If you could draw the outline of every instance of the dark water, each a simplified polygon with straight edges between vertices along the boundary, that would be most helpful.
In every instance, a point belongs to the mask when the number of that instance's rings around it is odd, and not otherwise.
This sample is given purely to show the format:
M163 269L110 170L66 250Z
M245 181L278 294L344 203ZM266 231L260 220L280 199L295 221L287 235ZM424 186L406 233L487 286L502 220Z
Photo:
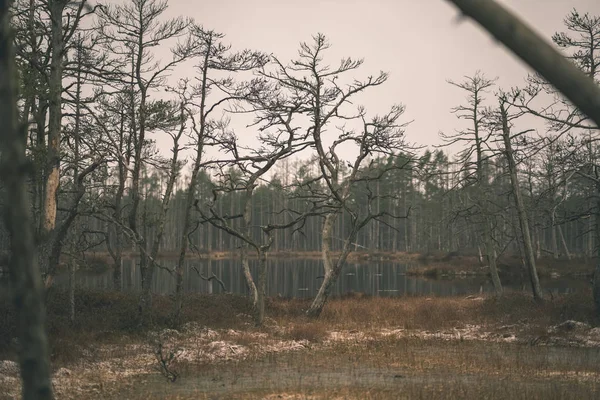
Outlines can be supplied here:
M350 292L361 292L376 296L420 295L443 296L466 295L492 291L492 283L485 277L448 280L434 280L417 277L407 276L406 272L410 267L405 264L385 262L365 264L348 264L344 269L332 292L338 295ZM315 295L322 280L323 270L321 261L317 259L274 259L269 261L267 291L269 296L298 297L311 297ZM247 290L242 273L239 260L222 259L220 260L189 260L185 266L185 292L216 293L224 292L221 285L215 280L209 282L201 278L196 269L205 277L216 275L224 284L227 291L246 294ZM99 272L79 271L76 276L77 287L93 289L112 289L112 269L107 268ZM137 291L141 289L140 272L135 260L124 260L122 266L123 290ZM556 293L567 293L584 288L590 283L580 280L553 279L542 282L544 289ZM152 284L153 292L167 294L175 292L175 279L167 270L158 268ZM517 289L529 289L527 282L504 283L506 287ZM68 283L68 274L58 275L55 281L58 286L66 287ZM175 264L175 260L161 260L161 265L172 270ZM251 266L253 276L257 276L256 261Z

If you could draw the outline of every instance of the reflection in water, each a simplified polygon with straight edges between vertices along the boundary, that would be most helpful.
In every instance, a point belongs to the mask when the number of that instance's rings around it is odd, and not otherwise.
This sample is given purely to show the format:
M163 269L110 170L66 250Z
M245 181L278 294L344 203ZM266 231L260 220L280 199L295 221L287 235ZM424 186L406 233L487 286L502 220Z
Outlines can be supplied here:
M357 292L378 296L421 295L443 296L462 295L493 291L493 286L486 277L449 280L431 280L406 275L407 264L383 262L367 264L347 264L332 291L334 295ZM274 259L269 261L267 292L268 296L298 297L302 298L315 296L321 283L323 268L319 259ZM207 281L200 277L196 269L206 278L215 274L224 284L227 290L236 293L248 293L238 259L221 259L219 260L188 260L185 266L185 292L219 293L223 291L220 284L215 280ZM97 273L80 271L76 278L78 287L92 289L112 289L112 269ZM124 260L122 267L122 290L141 291L141 280L139 268L134 260ZM157 293L168 294L175 292L175 278L167 270L158 268L154 276L153 291ZM582 287L586 282L563 280L548 280L543 285L544 289L557 293L566 293ZM65 287L68 283L68 275L58 275L55 281L57 285ZM515 285L504 285L511 288L528 290L528 284L519 282ZM161 260L161 265L173 269L175 264L175 260ZM257 276L257 265L255 261L251 265L253 276Z

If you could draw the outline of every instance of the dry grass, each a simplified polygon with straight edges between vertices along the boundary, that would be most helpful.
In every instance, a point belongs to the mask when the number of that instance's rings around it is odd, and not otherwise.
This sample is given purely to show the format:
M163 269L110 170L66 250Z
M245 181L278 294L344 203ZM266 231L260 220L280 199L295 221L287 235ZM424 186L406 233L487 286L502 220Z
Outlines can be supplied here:
M502 298L486 297L475 298L453 297L403 297L399 298L389 297L371 297L354 295L330 300L317 323L330 327L349 329L362 329L372 327L402 327L408 329L444 329L469 324L508 324L526 321L531 324L545 327L571 319L584 322L594 326L600 324L594 309L591 292L579 293L556 297L543 302L536 302L530 295L519 292L506 292ZM304 311L311 304L305 300L284 300L280 299L269 302L268 313L281 324L289 324L304 316Z
M356 330L394 328L417 330L440 330L471 325L501 326L520 323L533 331L569 320L581 321L593 326L600 325L598 318L595 313L590 292L566 295L542 302L536 302L529 295L517 292L508 292L501 300L492 297L473 299L458 298L392 297L371 297L355 294L330 300L319 319L315 321L307 319L304 312L311 303L307 300L268 299L267 314L277 325L286 327L283 338L295 340L322 341L330 330ZM124 343L143 338L149 330L174 327L170 318L173 305L172 299L167 296L155 296L153 300L153 326L140 326L137 316L137 298L136 294L107 292L78 292L76 298L76 323L72 326L68 319L66 293L56 291L49 296L48 307L48 330L52 351L52 361L60 365L65 364L80 357L77 350L90 343ZM187 295L181 323L196 321L209 328L247 330L248 317L251 313L250 305L245 297L230 295ZM15 334L15 322L13 308L6 295L0 303L0 358L13 357L11 341Z
M141 326L138 316L138 295L134 293L91 291L77 291L75 299L76 305L76 319L74 324L70 324L68 312L68 298L66 292L55 290L49 294L47 302L47 331L50 339L51 361L57 365L64 365L80 359L84 350L90 344L117 343L128 343L143 340L149 331L175 327L171 318L174 304L171 297L158 295L153 297L152 326ZM210 328L241 328L245 321L237 316L251 314L251 306L245 297L230 294L215 296L196 294L186 296L180 324L197 321ZM15 314L9 297L5 292L0 298L0 358L14 358L14 347L11 343L16 335Z
M140 327L137 321L137 296L123 293L77 292L78 322L72 327L67 320L65 293L55 292L49 297L48 320L54 367L80 368L81 361L106 363L101 371L95 368L76 376L80 380L62 388L65 398L226 399L322 399L327 398L370 399L405 398L416 399L475 398L554 399L565 398L594 399L600 388L600 354L597 349L515 344L502 341L462 339L459 334L451 340L428 334L438 332L451 334L461 327L482 326L503 333L503 326L517 325L535 338L547 334L550 326L572 319L596 326L600 323L595 314L590 292L567 295L540 303L521 293L507 293L502 299L480 298L370 297L357 293L330 300L319 320L309 320L303 313L310 303L304 300L269 299L267 310L268 320L264 328L255 328L249 322L250 308L245 298L229 295L187 296L183 321L199 328L181 329L173 345L185 347L188 357L175 364L182 377L172 386L152 372L114 379L114 362L127 364L131 360L152 360L146 337L149 329L158 330L170 327L169 315L173 305L170 296L154 297L154 327ZM0 302L0 339L14 336L14 320L8 302ZM2 339L5 350L0 359L11 356L9 339ZM138 371L148 365L131 362ZM77 386L79 391L68 395Z
M328 335L328 329L324 324L316 322L304 322L300 322L291 324L287 327L285 337L297 341L301 341L305 340L309 342L315 343L323 341Z

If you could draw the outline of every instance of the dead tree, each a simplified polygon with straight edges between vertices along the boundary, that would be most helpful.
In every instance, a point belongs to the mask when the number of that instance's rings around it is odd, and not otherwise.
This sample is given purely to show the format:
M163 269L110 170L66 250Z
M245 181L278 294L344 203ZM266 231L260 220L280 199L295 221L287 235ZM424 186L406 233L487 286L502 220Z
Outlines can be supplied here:
M149 141L146 134L160 125L160 121L152 115L160 101L151 101L151 92L164 86L168 73L177 65L193 57L198 47L196 42L189 34L190 21L181 17L167 20L160 20L167 8L167 2L158 0L142 0L129 2L123 5L106 6L101 9L99 28L111 52L127 61L130 70L126 72L129 85L129 119L132 148L132 162L130 194L131 204L127 220L131 231L136 239L140 253L140 267L142 271L142 286L152 285L145 278L149 276L147 269L153 267L148 256L150 252L141 226L140 205L142 198L140 188L141 173L148 160ZM153 61L155 47L176 40L180 41L171 47L172 59L162 63Z
M206 144L211 142L211 138L222 121L212 117L228 104L235 101L242 102L247 95L247 84L235 82L234 74L255 69L265 64L267 57L261 53L255 51L245 50L238 52L231 52L230 46L223 44L224 35L211 30L207 30L200 26L193 26L192 33L198 43L198 47L196 55L198 62L196 69L199 74L198 83L193 88L190 94L190 103L185 107L192 124L191 142L190 147L195 148L191 173L186 191L178 262L176 266L176 296L175 319L177 320L182 307L183 293L183 281L184 263L189 241L188 237L193 225L192 211L197 189L200 171L203 166L203 155Z
M143 287L140 303L141 317L144 318L151 306L152 293L151 290L151 285L156 267L155 262L157 258L165 229L166 218L175 184L180 174L183 164L179 154L183 146L180 141L187 129L187 117L186 108L187 104L186 91L187 81L183 81L178 89L179 100L172 102L166 102L164 110L160 112L160 123L172 140L171 158L168 160L161 160L161 168L167 177L167 182L162 197L160 210L155 216L154 224L156 231L150 250L150 261L142 272L142 281L146 283ZM171 120L171 123L175 122L178 125L170 125L168 116L175 116L178 114L178 121Z
M252 103L252 109L259 112L255 125L260 126L259 140L264 144L258 149L251 149L243 147L236 136L229 132L215 136L215 142L232 159L218 162L218 175L220 182L212 189L213 197L207 204L199 205L196 201L196 208L201 216L200 222L207 222L241 241L241 259L242 269L255 310L255 322L259 327L264 322L267 272L267 255L273 243L272 231L286 229L302 224L307 217L318 214L318 205L302 212L295 212L285 222L275 222L273 215L265 217L270 221L260 225L260 234L256 235L253 228L255 224L252 218L252 202L256 189L269 171L280 161L300 152L311 145L306 137L290 127L289 122L292 115L291 110L282 115L278 108L266 107L271 102L255 92L249 98ZM240 209L233 214L225 214L216 207L219 198L225 193L232 194L239 193L242 199ZM257 285L250 270L249 255L250 248L256 252L259 262L259 269ZM271 91L270 87L262 90ZM281 210L285 213L291 210Z
M322 244L321 248L325 274L319 293L308 311L309 315L316 317L320 314L355 242L358 231L372 220L382 216L369 208L362 214L351 202L352 188L359 183L373 180L363 170L371 157L405 149L402 137L404 125L398 121L404 110L404 106L394 106L388 114L369 119L361 106L355 112L348 109L359 93L369 88L383 85L389 76L382 72L362 82L347 76L362 65L363 60L342 59L337 67L332 68L323 62L323 57L330 46L324 34L316 34L311 43L301 43L298 58L286 64L274 57L275 71L263 70L262 76L277 86L282 94L281 101L272 102L269 107L280 110L272 120L281 125L288 134L294 132L310 141L315 153L319 173L308 184L315 190L309 198L312 203L317 205L324 220L322 230ZM332 250L333 230L336 221L343 212L351 216L352 225L343 240L343 248L340 256L334 258ZM349 161L344 161L340 148L353 147L357 156ZM344 125L339 135L329 137L335 124ZM349 176L343 176L343 172L349 166ZM372 199L377 195L370 194Z
M470 213L470 217L478 228L482 240L494 288L497 296L502 295L503 290L497 268L497 236L495 230L495 217L492 207L489 179L486 166L492 156L489 147L490 134L483 129L485 122L485 95L494 84L494 80L487 79L482 73L477 72L471 77L466 77L464 81L459 83L451 81L449 83L465 91L468 96L466 105L461 105L451 109L457 118L467 120L470 126L453 134L440 134L446 146L457 144L465 145L464 149L458 154L457 164L461 166L460 172L464 175L464 185L474 186L476 192L473 201L477 212Z
M322 230L322 258L324 269L324 277L318 292L307 312L307 316L315 318L319 317L329 297L333 286L339 277L349 255L356 246L356 240L359 232L373 220L395 228L383 219L385 217L393 219L405 218L409 215L396 215L373 206L382 198L395 198L395 193L384 193L372 190L372 184L376 184L390 171L407 166L411 159L404 165L398 166L393 165L379 168L368 157L380 155L391 155L401 151L405 152L409 149L403 139L404 129L407 124L398 122L404 111L404 106L394 106L389 113L369 119L360 110L362 127L354 131L343 131L326 151L322 139L313 136L318 153L324 155L319 157L319 163L325 190L312 193L325 202L324 218ZM346 232L342 232L342 244L339 253L334 255L333 241L334 225L338 218L344 214L349 216L350 222ZM358 155L348 163L349 171L347 176L342 176L343 165L340 159L341 155L340 147L346 144L354 144L358 150ZM356 200L356 192L362 185L362 199ZM367 207L360 207L361 203Z
M536 300L543 300L543 294L536 267L535 255L530 231L529 222L519 183L517 165L513 148L513 140L520 138L530 130L512 134L511 130L514 120L522 115L522 112L514 115L509 115L509 107L505 100L505 95L499 94L499 109L491 118L495 119L496 129L502 140L502 151L507 162L512 189L512 195L514 200L518 218L520 230L520 235L523 245L524 256L532 288L533 296Z

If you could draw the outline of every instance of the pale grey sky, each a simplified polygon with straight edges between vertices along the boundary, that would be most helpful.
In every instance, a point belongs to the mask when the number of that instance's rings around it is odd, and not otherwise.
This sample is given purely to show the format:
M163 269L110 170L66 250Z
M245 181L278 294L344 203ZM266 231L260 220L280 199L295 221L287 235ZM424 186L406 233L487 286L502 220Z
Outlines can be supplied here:
M346 56L365 59L365 64L356 74L358 79L382 70L391 73L387 84L368 92L361 100L368 110L381 113L395 102L407 105L406 120L415 119L406 132L410 141L426 145L439 143L438 134L440 130L450 132L461 125L449 110L463 100L465 94L448 84L447 79L460 80L480 69L489 77L499 77L498 84L505 88L522 84L529 70L478 26L467 20L457 23L457 11L449 2L442 0L358 0L351 1L331 0L227 0L209 1L169 0L169 16L182 15L192 17L207 28L227 34L226 39L235 49L250 48L277 55L281 60L286 61L296 56L299 42L311 40L311 35L321 32L327 35L332 45L329 60L333 63ZM563 19L572 8L596 15L600 14L600 0L501 0L548 39L555 31L563 30Z

